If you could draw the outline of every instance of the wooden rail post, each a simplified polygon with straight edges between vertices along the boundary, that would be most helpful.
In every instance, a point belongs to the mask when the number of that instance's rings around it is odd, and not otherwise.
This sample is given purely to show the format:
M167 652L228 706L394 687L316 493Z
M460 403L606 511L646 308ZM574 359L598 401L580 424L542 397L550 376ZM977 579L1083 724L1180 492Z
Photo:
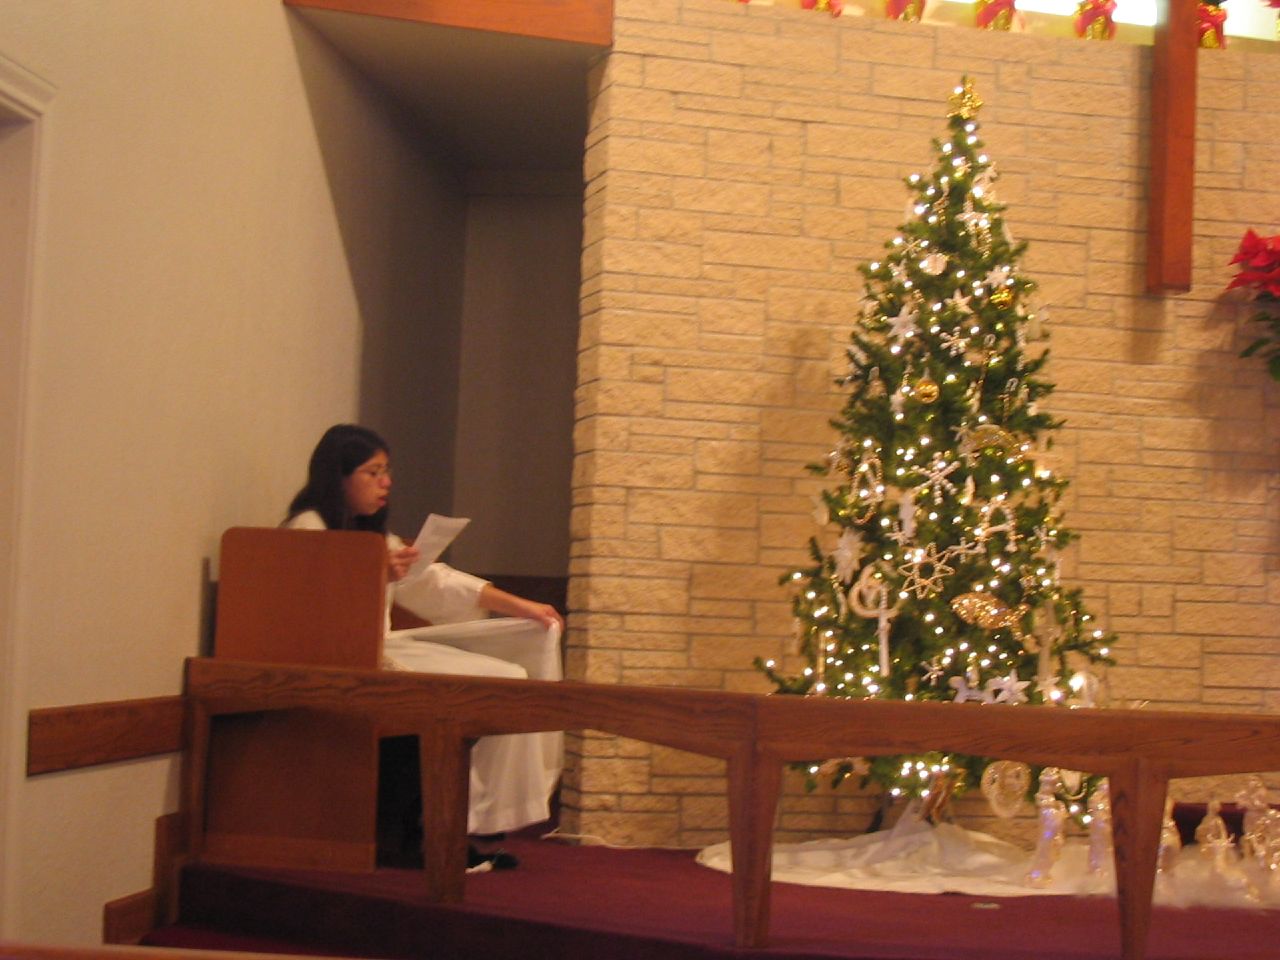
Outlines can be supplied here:
M1167 783L1167 778L1155 771L1152 764L1140 757L1109 771L1111 816L1118 905L1120 914L1122 960L1143 960L1152 910L1152 900Z
M467 821L471 741L466 740L455 723L439 722L424 729L419 733L422 798L424 872L428 899L433 902L462 903L467 862Z
M760 947L766 944L769 930L773 826L781 789L782 763L779 759L760 754L752 741L741 743L737 751L728 761L730 826L735 944L739 947Z

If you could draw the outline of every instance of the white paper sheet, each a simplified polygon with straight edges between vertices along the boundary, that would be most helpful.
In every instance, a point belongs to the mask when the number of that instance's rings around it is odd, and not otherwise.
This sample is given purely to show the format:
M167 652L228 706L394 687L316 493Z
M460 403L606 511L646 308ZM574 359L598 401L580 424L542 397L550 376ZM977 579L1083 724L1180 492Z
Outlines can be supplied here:
M430 564L435 562L443 552L470 522L470 518L459 518L430 514L426 519L413 545L420 551L420 557L407 572L401 583L406 584L420 576Z

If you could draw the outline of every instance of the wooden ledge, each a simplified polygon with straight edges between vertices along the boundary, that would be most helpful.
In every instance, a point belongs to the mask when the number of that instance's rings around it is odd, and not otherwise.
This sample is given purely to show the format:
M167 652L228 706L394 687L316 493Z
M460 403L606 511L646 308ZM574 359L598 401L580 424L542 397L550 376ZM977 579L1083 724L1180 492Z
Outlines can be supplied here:
M442 26L456 27L608 47L613 41L613 0L433 0L284 0L287 6L361 14Z

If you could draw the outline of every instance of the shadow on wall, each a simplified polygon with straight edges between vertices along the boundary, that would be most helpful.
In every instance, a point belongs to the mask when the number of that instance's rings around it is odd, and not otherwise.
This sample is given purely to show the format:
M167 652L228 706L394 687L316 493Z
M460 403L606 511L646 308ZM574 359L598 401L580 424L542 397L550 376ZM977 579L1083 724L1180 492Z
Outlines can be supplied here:
M452 563L485 575L563 578L567 574L574 389L576 377L582 202L581 158L586 77L584 55L520 47L518 60L549 77L530 78L532 103L557 102L556 135L543 137L540 149L523 134L528 121L483 95L451 104L446 93L511 49L505 38L454 37L455 52L430 66L434 96L425 100L419 88L402 92L394 79L426 68L419 40L443 56L439 34L417 31L389 34L384 24L376 42L365 37L364 25L344 19L342 39L330 45L332 22L319 33L308 20L291 20L291 28L359 313L361 347L359 417L392 444L397 477L393 527L408 536L430 511L471 517L474 523L448 554ZM381 43L394 43L398 67L385 73L373 62Z
M1199 414L1210 456L1203 494L1207 500L1234 503L1257 515L1265 524L1265 544L1259 552L1244 549L1236 559L1242 587L1264 587L1267 573L1277 571L1276 558L1280 550L1280 383L1271 379L1264 361L1238 356L1256 335L1249 319L1253 312L1250 304L1229 293L1206 305L1203 314L1181 320L1197 324L1189 332L1191 345L1201 349L1195 368L1198 375L1186 393ZM1248 560L1249 555L1268 562L1254 567ZM1225 541L1222 548L1232 549Z
M361 338L359 419L383 434L394 449L397 473L402 480L397 490L396 517L411 535L430 508L443 513L451 509L462 314L466 201L457 175L391 98L383 95L308 25L291 16L290 26L359 311ZM346 123L353 114L363 115L366 129L354 130Z

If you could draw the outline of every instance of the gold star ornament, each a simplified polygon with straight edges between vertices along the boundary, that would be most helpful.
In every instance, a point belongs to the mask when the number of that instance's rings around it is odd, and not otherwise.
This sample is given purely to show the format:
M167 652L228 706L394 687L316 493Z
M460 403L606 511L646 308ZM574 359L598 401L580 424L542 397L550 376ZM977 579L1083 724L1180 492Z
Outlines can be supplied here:
M972 119L982 106L982 102L974 91L973 81L969 77L964 77L960 85L955 88L949 100L951 107L950 116L958 116L964 120Z

